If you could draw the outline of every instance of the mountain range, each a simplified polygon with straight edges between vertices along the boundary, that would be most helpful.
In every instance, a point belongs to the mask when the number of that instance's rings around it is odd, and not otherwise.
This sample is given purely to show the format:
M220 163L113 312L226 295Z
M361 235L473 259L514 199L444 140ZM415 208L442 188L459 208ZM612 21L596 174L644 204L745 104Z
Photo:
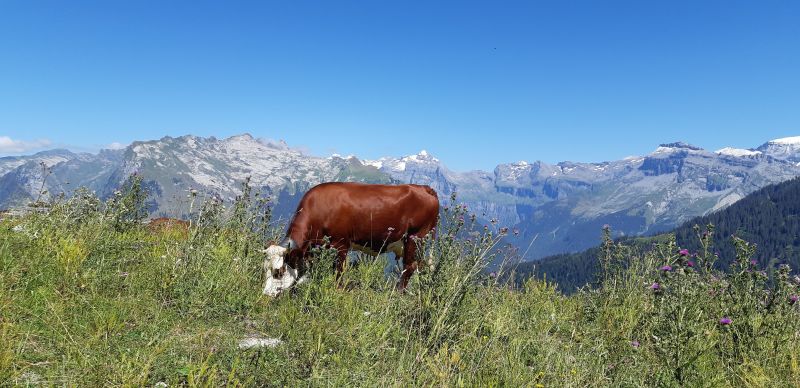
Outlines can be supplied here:
M277 216L289 217L303 193L316 184L328 181L353 181L377 183L409 183L428 184L438 191L444 205L448 205L452 194L489 227L509 227L519 232L508 237L509 242L518 246L526 259L534 259L558 253L579 251L598 244L602 225L610 224L617 236L649 234L670 229L692 218L725 208L759 188L800 176L800 136L773 140L753 149L724 148L714 152L681 142L661 144L650 154L601 163L565 162L550 164L541 161L500 164L492 171L453 172L437 158L424 151L414 155L365 160L352 156L321 157L309 155L280 141L269 141L245 134L222 139L190 135L135 142L123 149L103 150L96 154L51 150L30 155L0 158L0 209L22 206L41 197L63 192L68 194L83 185L103 197L110 196L132 173L141 174L150 195L150 212L154 215L184 217L189 209L189 192L196 192L202 197L214 196L229 201L240 193L241 183L249 176L254 188L272 196Z

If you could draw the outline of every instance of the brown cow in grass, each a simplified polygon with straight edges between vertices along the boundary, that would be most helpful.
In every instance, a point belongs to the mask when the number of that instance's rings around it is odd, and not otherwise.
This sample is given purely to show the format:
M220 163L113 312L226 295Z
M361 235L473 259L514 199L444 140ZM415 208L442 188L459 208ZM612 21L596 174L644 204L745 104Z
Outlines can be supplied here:
M279 245L273 245L265 250L267 257L264 264L266 279L263 293L273 297L294 284L305 270L307 257L311 248L322 245L327 237L330 246L338 251L336 266L337 274L341 273L349 250L354 249L375 255L390 251L403 260L404 269L397 288L404 290L410 278L417 268L416 251L416 239L424 237L435 228L438 221L439 203L436 192L428 186L414 185L376 185L356 183L324 183L313 188L304 195L289 226L285 240Z
M188 221L173 218L161 217L150 220L148 224L147 222L147 227L149 231L154 233L159 232L172 231L176 231L180 233L182 237L188 237L188 231L190 225Z

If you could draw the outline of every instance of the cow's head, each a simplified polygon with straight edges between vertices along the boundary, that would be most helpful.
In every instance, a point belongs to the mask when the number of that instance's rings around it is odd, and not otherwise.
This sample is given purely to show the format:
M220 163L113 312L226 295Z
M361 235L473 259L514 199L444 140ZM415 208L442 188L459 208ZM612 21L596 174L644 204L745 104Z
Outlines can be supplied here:
M294 242L290 239L279 245L271 245L265 250L266 256L264 263L264 268L266 277L263 294L273 297L275 297L282 291L289 288L298 281L298 270L289 266L286 260L291 249L295 247Z

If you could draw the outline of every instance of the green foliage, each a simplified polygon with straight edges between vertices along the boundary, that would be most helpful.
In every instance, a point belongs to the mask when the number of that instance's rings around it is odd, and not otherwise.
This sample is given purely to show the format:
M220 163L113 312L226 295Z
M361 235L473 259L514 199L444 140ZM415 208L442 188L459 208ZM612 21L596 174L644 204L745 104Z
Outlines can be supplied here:
M674 239L663 239L646 253L605 238L597 286L565 297L554 284L530 278L517 288L501 274L485 275L484 267L495 259L500 234L470 232L462 207L454 206L444 212L437 239L418 240L423 264L404 295L395 291L396 275L386 277L388 258L360 258L359 265L349 266L339 280L333 270L335 254L326 248L315 249L309 280L274 299L262 296L262 247L280 236L283 228L269 225L269 201L246 188L228 210L221 201L210 198L193 209L189 233L151 231L136 221L134 196L127 192L104 204L85 190L18 219L0 220L0 385L152 386L161 381L171 386L243 385L248 386L453 386L795 386L800 384L800 313L794 299L799 291L786 266L763 274L764 265L751 263L754 246L738 239L734 268L725 274L714 267L713 231L696 229L702 246L696 257L681 251ZM240 349L237 343L247 337L279 338L277 347Z

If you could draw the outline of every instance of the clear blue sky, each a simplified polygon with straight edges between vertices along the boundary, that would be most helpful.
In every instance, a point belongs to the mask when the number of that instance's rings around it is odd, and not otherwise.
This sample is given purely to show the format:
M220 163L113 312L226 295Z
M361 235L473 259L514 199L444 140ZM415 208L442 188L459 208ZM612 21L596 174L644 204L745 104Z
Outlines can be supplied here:
M283 139L316 155L353 154L367 158L415 153L424 147L455 170L492 169L497 163L521 160L570 161L611 160L652 151L660 142L683 140L712 150L723 146L754 147L768 139L800 134L800 1L525 1L519 2L357 1L204 2L152 1L4 1L0 2L0 150L9 155L14 150L61 146L89 150L110 144L188 134L223 137L247 131L262 138Z

